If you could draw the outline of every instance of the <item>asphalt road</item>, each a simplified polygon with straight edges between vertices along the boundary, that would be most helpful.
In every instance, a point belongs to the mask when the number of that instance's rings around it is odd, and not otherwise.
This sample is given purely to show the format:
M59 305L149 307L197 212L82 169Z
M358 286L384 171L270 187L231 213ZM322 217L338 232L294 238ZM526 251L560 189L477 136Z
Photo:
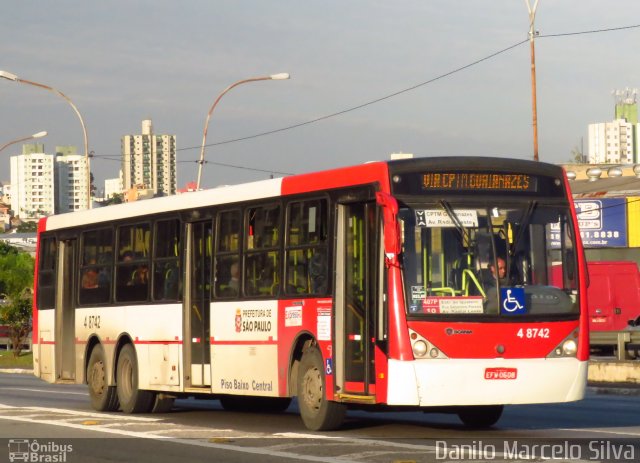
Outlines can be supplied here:
M29 457L39 461L94 462L256 462L310 461L335 463L358 462L512 461L536 457L555 457L556 461L640 461L640 396L588 394L585 400L575 403L508 407L496 427L486 430L470 430L461 425L456 416L415 412L372 412L350 411L343 430L327 433L311 433L304 428L294 403L284 414L236 413L223 411L217 401L179 400L172 412L165 414L127 415L120 413L96 413L90 408L86 387L79 385L49 385L31 375L0 374L0 462L15 458L28 446Z

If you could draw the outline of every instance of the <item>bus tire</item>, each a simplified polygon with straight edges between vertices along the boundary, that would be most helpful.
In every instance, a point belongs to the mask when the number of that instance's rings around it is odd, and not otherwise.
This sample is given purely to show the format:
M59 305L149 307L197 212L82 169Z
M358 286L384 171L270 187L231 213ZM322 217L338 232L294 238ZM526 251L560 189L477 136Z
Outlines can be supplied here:
M501 417L504 407L503 405L492 405L488 406L484 405L482 406L473 406L463 407L458 411L458 415L461 421L467 426L474 428L487 428L493 426Z
M92 350L89 360L86 374L91 404L94 409L101 412L108 411L115 411L119 409L119 402L115 386L108 386L108 377L107 379L105 356L102 346L98 344Z
M165 413L169 412L173 408L175 397L169 396L163 393L158 393L154 395L150 412L153 413Z
M310 347L303 353L298 372L297 387L298 403L302 420L307 428L314 431L320 431L337 429L342 424L346 411L346 405L327 400L326 395L326 380L320 351L315 347Z
M150 412L153 406L154 394L150 391L138 389L138 373L137 358L134 347L130 344L126 344L122 349L118 357L117 370L117 393L122 411L126 413L141 413Z

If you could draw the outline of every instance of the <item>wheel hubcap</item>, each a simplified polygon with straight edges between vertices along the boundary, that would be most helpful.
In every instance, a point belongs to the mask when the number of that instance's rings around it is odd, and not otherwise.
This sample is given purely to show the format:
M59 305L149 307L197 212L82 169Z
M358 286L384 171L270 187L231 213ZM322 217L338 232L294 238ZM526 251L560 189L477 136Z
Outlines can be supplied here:
M317 411L320 407L323 393L322 382L322 378L318 369L310 369L305 374L303 380L303 399L306 405L312 410Z
M105 377L104 366L103 362L97 362L93 364L91 371L90 383L91 389L94 394L98 396L104 394L105 384Z

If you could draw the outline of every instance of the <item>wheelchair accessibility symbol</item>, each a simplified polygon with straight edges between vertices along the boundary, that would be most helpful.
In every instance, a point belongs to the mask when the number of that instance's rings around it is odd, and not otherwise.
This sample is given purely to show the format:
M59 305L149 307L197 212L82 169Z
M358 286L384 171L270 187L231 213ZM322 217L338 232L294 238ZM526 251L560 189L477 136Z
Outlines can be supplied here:
M525 293L524 288L512 287L505 288L501 288L501 314L521 314L526 313L525 302Z

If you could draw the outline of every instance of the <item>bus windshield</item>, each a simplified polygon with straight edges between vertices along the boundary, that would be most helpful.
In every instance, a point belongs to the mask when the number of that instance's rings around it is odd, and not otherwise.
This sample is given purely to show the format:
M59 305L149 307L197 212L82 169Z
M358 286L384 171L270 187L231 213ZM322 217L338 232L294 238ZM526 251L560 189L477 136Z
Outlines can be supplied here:
M440 201L401 207L399 212L402 240L402 261L408 314L418 316L463 316L467 317L514 316L534 317L551 315L575 317L579 314L577 262L571 215L568 206L547 204L537 200L477 204L467 201L457 202Z

